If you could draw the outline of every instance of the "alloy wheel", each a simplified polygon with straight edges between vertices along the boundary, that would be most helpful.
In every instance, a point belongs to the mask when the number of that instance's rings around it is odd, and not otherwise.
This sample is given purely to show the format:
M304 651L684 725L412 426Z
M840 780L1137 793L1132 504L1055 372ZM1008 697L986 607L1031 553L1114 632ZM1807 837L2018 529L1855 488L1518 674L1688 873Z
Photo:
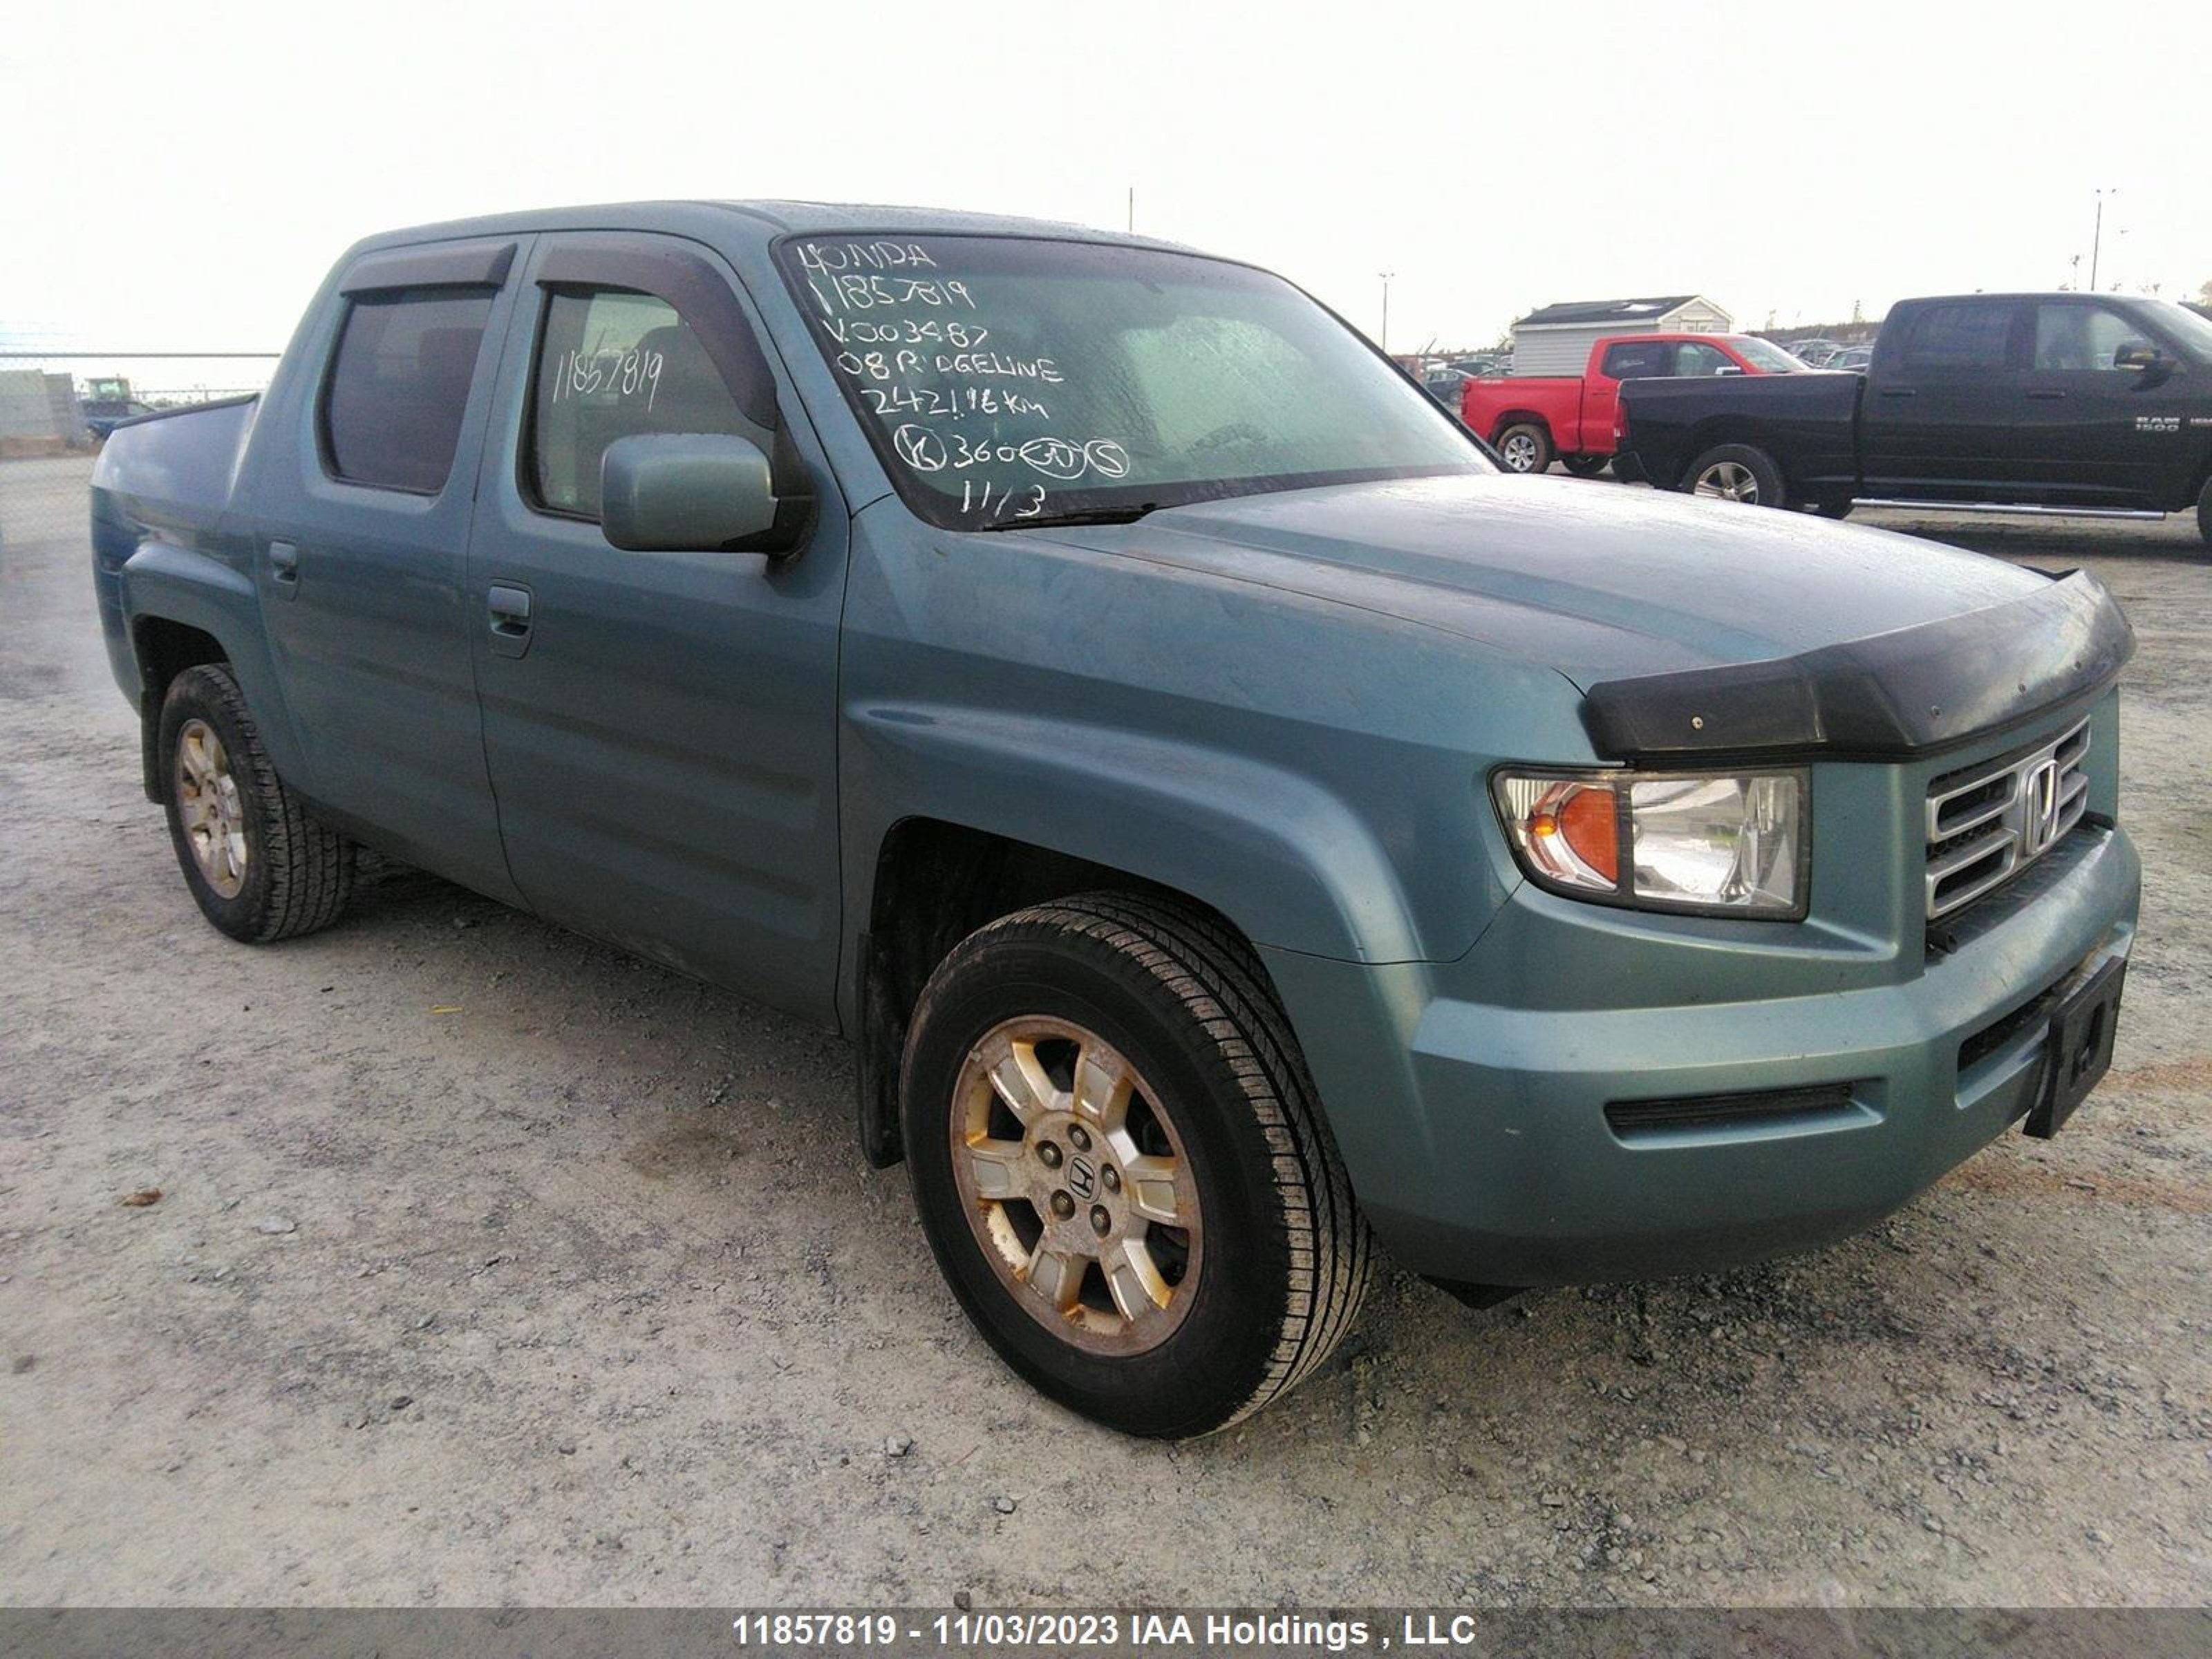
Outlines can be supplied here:
M1749 468L1736 461L1720 461L1706 468L1697 477L1692 493L1696 495L1752 504L1758 504L1759 493L1756 478Z
M224 899L236 896L245 883L249 858L245 809L227 750L210 725L196 717L185 722L177 737L173 772L175 796L186 840L201 875L211 889Z
M1200 1273L1203 1231L1195 1183L1177 1131L1165 1107L1127 1060L1096 1034L1066 1020L1035 1016L1001 1023L973 1046L957 1078L951 1127L955 1179L972 1231L997 1276L1023 1310L1073 1346L1106 1356L1140 1353L1167 1340L1188 1312Z

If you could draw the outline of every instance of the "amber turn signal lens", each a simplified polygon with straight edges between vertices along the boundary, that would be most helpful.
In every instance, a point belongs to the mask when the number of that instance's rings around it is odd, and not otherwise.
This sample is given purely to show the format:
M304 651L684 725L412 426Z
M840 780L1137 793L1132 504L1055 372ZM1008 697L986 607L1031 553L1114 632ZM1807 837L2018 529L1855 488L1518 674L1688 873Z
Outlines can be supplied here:
M1619 879L1619 853L1615 796L1611 789L1571 786L1562 792L1566 798L1548 812L1541 814L1531 829L1535 835L1558 834L1581 862L1603 877L1609 885Z
M1610 782L1551 777L1502 777L1498 781L1498 805L1519 854L1535 872L1555 884L1595 891L1612 891L1619 886L1620 864L1617 817L1618 794Z

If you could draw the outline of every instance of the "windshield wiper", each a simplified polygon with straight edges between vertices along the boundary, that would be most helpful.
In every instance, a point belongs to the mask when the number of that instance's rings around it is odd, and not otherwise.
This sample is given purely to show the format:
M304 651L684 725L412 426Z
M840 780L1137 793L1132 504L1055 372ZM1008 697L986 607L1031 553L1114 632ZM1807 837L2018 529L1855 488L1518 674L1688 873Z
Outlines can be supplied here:
M1003 531L1055 526L1132 523L1160 508L1158 502L1128 506L1078 509L995 521L974 527L980 531Z

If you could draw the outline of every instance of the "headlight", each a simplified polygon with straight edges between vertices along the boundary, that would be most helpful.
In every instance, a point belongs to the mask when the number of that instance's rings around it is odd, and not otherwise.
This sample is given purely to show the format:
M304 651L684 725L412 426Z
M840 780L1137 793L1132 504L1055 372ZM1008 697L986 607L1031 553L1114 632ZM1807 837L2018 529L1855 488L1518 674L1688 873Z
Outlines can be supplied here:
M1516 855L1532 879L1555 892L1639 908L1773 918L1800 918L1805 914L1809 781L1802 772L1656 776L1620 772L1538 775L1506 772L1493 776L1492 793Z

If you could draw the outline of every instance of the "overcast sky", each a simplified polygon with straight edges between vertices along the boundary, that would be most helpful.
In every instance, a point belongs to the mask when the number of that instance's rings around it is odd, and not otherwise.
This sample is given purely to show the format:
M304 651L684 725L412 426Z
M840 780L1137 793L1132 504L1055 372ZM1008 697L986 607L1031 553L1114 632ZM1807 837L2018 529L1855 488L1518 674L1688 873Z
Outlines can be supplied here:
M1137 228L1278 268L1374 332L1380 325L1380 271L1391 270L1389 344L1484 343L1534 305L1569 299L1701 291L1750 326L1829 320L1920 292L2059 286L2088 255L2096 187L2118 189L2105 222L2101 282L2190 295L2212 276L2211 8L2200 0L2130 5L1885 3L1259 6L1179 3L625 4L599 9L542 0L319 7L14 0L0 28L0 332L120 349L281 347L315 283L344 245L371 230L498 209L635 198L793 196L975 208L1120 227L1133 185Z

